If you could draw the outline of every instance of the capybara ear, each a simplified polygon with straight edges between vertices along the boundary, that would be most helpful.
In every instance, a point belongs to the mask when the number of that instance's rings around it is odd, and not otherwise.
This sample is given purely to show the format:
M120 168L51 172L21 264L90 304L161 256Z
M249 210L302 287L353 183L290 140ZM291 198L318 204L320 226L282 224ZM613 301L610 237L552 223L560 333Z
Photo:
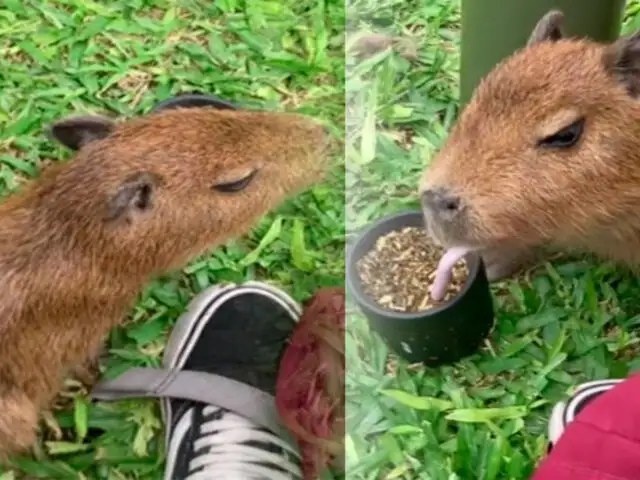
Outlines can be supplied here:
M615 42L607 47L603 58L605 69L613 75L622 84L633 98L640 96L640 29L634 33L621 37Z
M195 93L190 94L184 94L162 101L151 110L151 113L169 109L180 108L192 108L209 107L226 110L235 110L238 108L231 103L220 99L214 96Z
M560 40L565 36L563 31L564 15L560 10L551 10L540 19L534 28L527 42L527 47L542 42L554 42Z
M88 115L67 118L54 123L50 128L48 132L49 136L72 150L78 150L87 144L93 141L102 139L110 135L116 125L114 121L105 117Z
M130 224L133 220L135 216L150 211L153 207L153 201L157 187L163 183L163 179L159 175L149 172L139 172L130 176L123 181L114 192L110 194L107 200L107 205L106 220L110 222L124 222Z

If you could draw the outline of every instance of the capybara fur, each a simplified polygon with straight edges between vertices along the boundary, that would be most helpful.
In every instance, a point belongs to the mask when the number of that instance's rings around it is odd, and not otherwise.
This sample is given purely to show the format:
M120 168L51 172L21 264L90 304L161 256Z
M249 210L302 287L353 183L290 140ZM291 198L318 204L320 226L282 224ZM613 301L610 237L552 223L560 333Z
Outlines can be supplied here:
M73 159L47 167L40 177L0 204L0 277L4 294L0 306L0 455L3 459L30 449L36 439L38 417L61 389L63 378L77 366L95 358L108 331L125 319L148 280L177 268L214 247L247 232L259 218L288 198L322 179L328 166L329 137L324 128L306 117L293 114L238 110L192 105L177 98L172 104L149 115L118 122L98 116L71 117L53 124L50 136L76 151Z
M428 230L436 241L447 247L464 247L491 254L496 261L504 251L509 261L518 260L517 252L529 252L542 247L573 253L589 253L629 265L640 264L640 36L640 32L625 36L610 44L598 43L587 39L567 37L563 32L563 13L553 10L538 22L526 46L497 65L480 83L443 146L424 173L419 186ZM492 266L507 271L508 265Z

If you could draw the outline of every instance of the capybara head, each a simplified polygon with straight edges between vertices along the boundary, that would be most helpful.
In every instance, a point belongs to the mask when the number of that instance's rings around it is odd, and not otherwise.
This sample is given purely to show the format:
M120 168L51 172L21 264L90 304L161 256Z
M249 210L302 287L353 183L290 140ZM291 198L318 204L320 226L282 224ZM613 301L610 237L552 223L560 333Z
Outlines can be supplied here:
M571 247L604 250L612 238L635 234L626 230L620 219L638 217L640 201L640 32L605 45L582 39L564 37L561 12L551 11L540 20L530 37L527 46L499 64L480 83L443 146L424 173L419 188L427 228L434 239L445 246L476 250L510 244L524 246L555 244Z
M323 126L308 118L294 114L241 110L213 98L185 96L163 103L148 115L118 123L100 116L71 117L55 123L50 130L51 136L78 153L70 162L47 169L30 194L37 197L39 217L49 219L67 240L59 239L75 252L88 249L93 257L102 255L116 265L128 260L141 269L163 269L175 266L213 246L245 232L258 219L290 196L321 180L327 167L329 137Z

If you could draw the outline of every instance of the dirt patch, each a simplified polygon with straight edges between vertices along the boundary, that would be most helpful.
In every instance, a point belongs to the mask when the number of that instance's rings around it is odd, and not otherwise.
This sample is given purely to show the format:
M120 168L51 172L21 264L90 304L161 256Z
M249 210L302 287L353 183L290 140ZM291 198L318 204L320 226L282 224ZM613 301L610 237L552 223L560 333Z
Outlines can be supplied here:
M358 37L353 44L349 53L360 59L368 58L378 53L390 48L404 59L411 62L417 61L419 57L419 52L417 43L413 39L399 36L394 36L378 33L376 34L368 34Z

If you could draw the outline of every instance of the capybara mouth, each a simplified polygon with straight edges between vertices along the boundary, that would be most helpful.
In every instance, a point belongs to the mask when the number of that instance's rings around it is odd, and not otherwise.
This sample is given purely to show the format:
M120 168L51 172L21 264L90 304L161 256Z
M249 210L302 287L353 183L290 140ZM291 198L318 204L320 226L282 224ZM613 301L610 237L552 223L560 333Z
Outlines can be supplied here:
M429 212L425 209L422 209L423 218L424 226L426 232L432 241L435 245L440 247L444 246L446 242L443 241L443 233L441 229L437 227Z

